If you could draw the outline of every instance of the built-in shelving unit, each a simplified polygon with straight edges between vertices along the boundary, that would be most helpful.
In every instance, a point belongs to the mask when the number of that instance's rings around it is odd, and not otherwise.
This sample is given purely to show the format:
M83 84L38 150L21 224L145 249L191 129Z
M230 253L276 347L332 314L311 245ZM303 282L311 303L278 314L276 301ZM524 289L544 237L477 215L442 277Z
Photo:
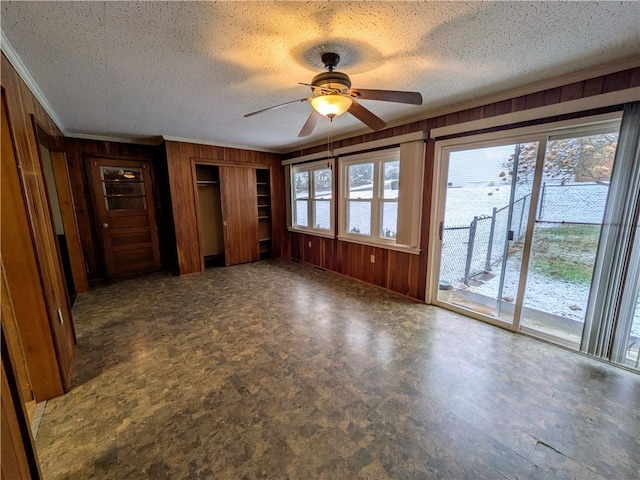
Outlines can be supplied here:
M256 169L257 203L257 210L259 232L260 254L260 259L271 258L272 254L271 233L271 208L270 201L271 197L270 192L270 169Z

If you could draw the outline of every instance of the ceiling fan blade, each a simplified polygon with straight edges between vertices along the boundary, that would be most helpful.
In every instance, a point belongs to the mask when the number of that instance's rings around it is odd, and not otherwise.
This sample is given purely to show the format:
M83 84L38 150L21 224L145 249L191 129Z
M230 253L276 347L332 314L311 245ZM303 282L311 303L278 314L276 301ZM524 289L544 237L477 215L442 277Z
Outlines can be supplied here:
M318 121L322 116L322 115L315 110L313 110L298 135L298 137L302 137L310 135L313 131Z
M352 89L351 91L356 94L358 99L376 100L417 105L422 105L422 95L418 92L397 91L387 90L357 89Z
M352 104L348 110L348 112L357 118L364 123L369 127L374 130L380 130L386 127L386 123L372 112L361 105L354 100L352 100Z
M293 103L306 101L309 99L307 98L304 98L300 99L287 102L277 105L269 107L253 112L244 115L245 118L248 117L256 115L269 110L279 108Z

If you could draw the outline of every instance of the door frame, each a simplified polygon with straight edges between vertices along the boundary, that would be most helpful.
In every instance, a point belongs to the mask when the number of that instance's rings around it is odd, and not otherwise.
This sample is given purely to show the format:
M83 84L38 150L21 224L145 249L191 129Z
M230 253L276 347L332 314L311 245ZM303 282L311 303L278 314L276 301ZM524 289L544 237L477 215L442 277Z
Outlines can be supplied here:
M107 271L106 260L106 255L101 237L100 223L96 202L97 195L93 179L92 166L92 160L103 160L119 162L139 162L149 166L147 170L151 188L149 193L153 202L147 207L153 212L154 222L149 228L153 228L152 233L152 243L154 236L159 258L158 256L159 265L161 268L162 255L158 230L158 220L155 206L158 201L156 193L153 162L147 158L143 158L126 156L120 156L101 154L85 153L83 157L85 181L88 186L89 192L90 219L92 236L95 249L100 255L96 262L100 267L101 273L104 278L110 278Z
M41 174L44 179L43 160L40 145L44 146L50 153L55 185L58 196L58 201L62 219L70 262L72 277L76 294L88 292L88 281L83 251L81 245L77 216L71 188L71 184L64 146L51 137L37 122L34 115L31 115L32 122L35 134ZM48 186L45 180L50 215L52 215L52 208L49 201ZM61 252L58 251L59 259L61 263Z
M2 142L3 184L3 207L10 208L14 228L4 230L14 233L8 246L3 246L3 269L7 268L6 275L7 287L10 292L13 285L13 308L18 307L16 324L23 347L31 390L36 401L49 399L61 395L67 391L73 370L76 347L75 332L64 281L57 263L56 240L47 236L53 232L53 228L47 224L52 220L47 214L48 203L42 182L40 166L35 151L37 147L33 123L25 115L24 122L16 127L11 119L6 91L2 89ZM15 138L16 130L23 132L23 147L28 148L28 155L20 157ZM5 262L9 258L13 259L13 267L9 268ZM6 249L12 254L7 256Z
M269 171L271 177L271 166L266 164L258 163L239 163L222 159L211 159L195 157L191 157L190 161L193 202L195 207L195 213L198 244L198 249L200 261L200 270L202 273L205 269L204 252L204 247L202 243L202 230L199 203L197 179L196 167L199 165L207 166L226 167L248 168L256 170L260 169ZM222 215L224 222L225 213L223 207ZM223 195L221 190L221 196Z
M520 321L529 264L536 209L538 203L543 164L542 158L546 152L546 144L549 137L564 131L579 130L586 133L601 129L603 124L610 123L621 118L621 112L614 112L605 114L506 130L441 140L436 139L435 147L433 184L431 202L431 224L429 230L429 251L433 253L428 257L425 302L508 330L532 335L529 329L520 327ZM505 144L539 142L537 161L534 176L523 250L523 255L513 321L509 323L478 312L438 300L437 296L438 292L441 257L441 224L444 220L444 211L448 170L448 152ZM536 331L535 336L539 338L545 337ZM562 345L562 342L554 339L549 340Z

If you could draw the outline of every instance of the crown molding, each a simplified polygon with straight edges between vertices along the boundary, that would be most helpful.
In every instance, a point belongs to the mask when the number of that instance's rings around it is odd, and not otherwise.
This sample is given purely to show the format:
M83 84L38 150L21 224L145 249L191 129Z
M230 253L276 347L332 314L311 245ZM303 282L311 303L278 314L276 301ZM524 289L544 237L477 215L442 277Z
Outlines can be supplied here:
M22 80L24 81L28 88L44 109L51 119L66 137L68 133L62 121L46 98L44 94L35 81L10 42L3 31L0 28L0 37L1 39L0 48L15 69Z
M162 138L158 136L133 138L129 137L119 137L104 135L100 135L84 133L71 132L67 132L64 137L69 138L100 141L119 143L133 144L144 145L157 146L162 143Z
M181 137L166 135L162 135L162 139L165 141L172 141L177 142L212 146L224 148L229 148L243 150L254 151L262 153L282 154L283 150L278 150L262 148L258 149L244 145L230 144L215 141Z

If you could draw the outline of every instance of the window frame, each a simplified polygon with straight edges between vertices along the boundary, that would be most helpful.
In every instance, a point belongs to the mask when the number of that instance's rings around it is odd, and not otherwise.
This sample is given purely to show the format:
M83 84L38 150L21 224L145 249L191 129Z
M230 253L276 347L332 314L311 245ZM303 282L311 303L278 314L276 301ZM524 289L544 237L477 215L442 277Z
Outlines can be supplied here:
M340 193L338 238L341 240L412 252L415 248L397 243L396 239L382 236L382 216L384 204L392 202L398 204L398 199L384 198L384 164L398 161L400 169L402 164L400 160L400 147L395 147L373 152L351 155L344 158L339 158L340 172L340 180L339 185ZM349 172L350 166L373 164L373 186L371 199L349 199ZM354 201L371 202L371 212L370 231L369 235L349 232L348 225L349 204ZM397 191L400 192L400 184Z
M334 238L335 234L335 194L336 190L335 173L334 167L335 163L334 159L323 160L306 163L291 165L290 182L291 225L287 228L290 231L320 236ZM307 226L299 225L296 224L297 209L297 201L295 189L295 176L300 173L308 173L308 194L304 199L307 203ZM331 195L329 199L323 199L317 198L314 177L316 172L323 170L330 170L331 174ZM315 227L316 223L316 202L329 202L330 224L329 229L323 229Z

